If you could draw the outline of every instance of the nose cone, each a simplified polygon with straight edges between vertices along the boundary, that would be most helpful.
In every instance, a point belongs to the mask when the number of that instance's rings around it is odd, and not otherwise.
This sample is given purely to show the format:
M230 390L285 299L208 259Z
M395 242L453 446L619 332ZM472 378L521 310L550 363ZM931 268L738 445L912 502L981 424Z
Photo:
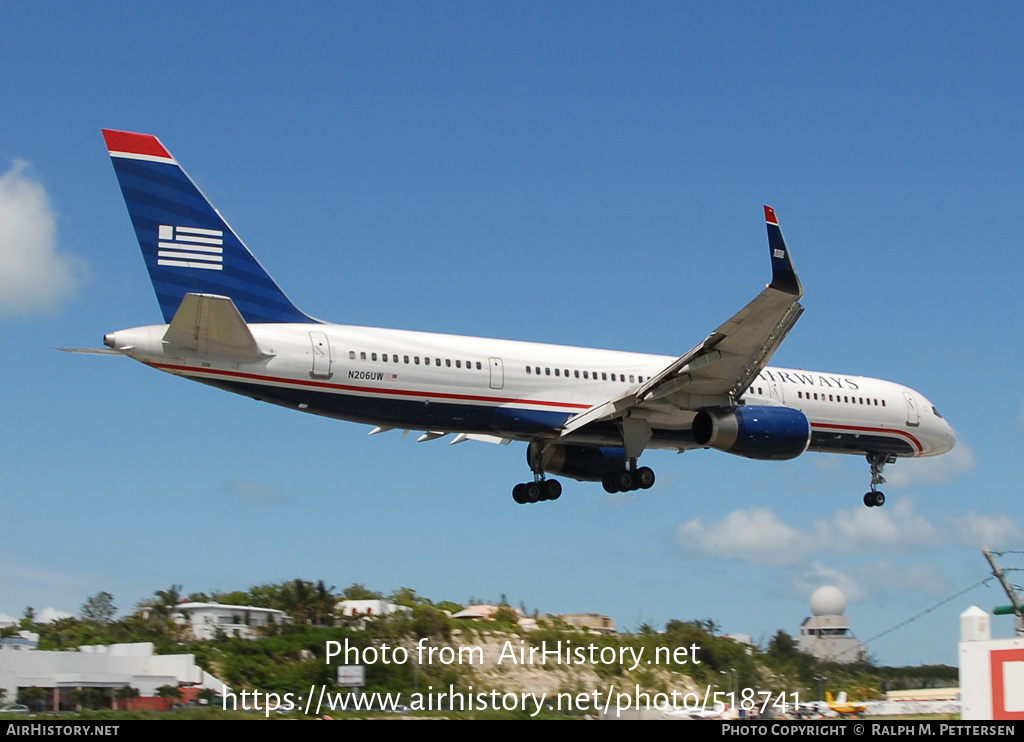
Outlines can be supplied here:
M922 429L924 448L921 455L928 456L939 455L954 449L956 442L955 433L950 425L939 413L932 403L925 400L926 405L923 409L928 411L922 414L923 429Z
M942 420L943 425L942 436L942 447L939 453L944 453L950 451L955 447L956 443L955 433L949 424L944 420Z

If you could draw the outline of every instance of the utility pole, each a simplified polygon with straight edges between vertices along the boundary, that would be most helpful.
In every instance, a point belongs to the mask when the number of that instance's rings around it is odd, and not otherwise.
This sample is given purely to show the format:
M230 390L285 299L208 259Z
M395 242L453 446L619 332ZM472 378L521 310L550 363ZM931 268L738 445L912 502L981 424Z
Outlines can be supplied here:
M1024 636L1024 614L1022 614L1021 605L1022 599L1013 586L1005 576L1005 572L997 562L991 551L986 547L982 547L983 554L991 566L993 575L999 580L1003 588L1010 600L1012 611L1015 617L1015 627L1017 636Z

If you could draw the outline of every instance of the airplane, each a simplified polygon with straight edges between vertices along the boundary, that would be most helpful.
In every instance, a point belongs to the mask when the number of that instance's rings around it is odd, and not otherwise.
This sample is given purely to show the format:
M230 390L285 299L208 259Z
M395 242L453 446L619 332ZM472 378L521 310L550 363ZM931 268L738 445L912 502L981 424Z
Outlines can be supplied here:
M867 709L867 705L863 703L854 703L849 701L846 691L842 691L834 701L831 692L826 692L826 701L831 711L841 715L854 715L864 713Z
M311 317L296 308L155 135L103 129L105 141L166 323L108 333L100 353L123 355L161 371L291 409L374 426L371 435L391 430L422 431L420 442L454 434L453 444L471 440L494 443L525 442L533 480L514 485L512 499L521 504L558 499L563 488L554 475L601 483L608 494L647 489L656 482L653 470L637 463L645 449L688 450L706 447L758 460L790 460L810 451L865 455L870 467L872 484L862 500L869 508L884 505L882 468L900 457L934 456L950 450L956 442L951 428L925 396L903 385L864 377L768 367L767 363L800 316L803 290L773 208L764 206L773 280L749 304L680 357L332 324Z

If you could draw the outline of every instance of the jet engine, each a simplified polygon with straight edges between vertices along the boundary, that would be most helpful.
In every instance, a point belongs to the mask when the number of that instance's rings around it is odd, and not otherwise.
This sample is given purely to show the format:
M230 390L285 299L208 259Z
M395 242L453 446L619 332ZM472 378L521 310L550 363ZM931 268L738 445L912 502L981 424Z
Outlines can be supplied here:
M605 474L624 470L626 466L625 451L623 447L605 446L606 447L556 444L534 441L529 444L527 451L527 461L535 471L538 468L551 475L563 475L579 481L601 481Z
M739 407L700 410L693 421L693 433L695 441L700 445L749 458L763 460L788 460L800 456L808 447L811 440L811 427L808 419L803 412L792 408L777 406L737 406Z

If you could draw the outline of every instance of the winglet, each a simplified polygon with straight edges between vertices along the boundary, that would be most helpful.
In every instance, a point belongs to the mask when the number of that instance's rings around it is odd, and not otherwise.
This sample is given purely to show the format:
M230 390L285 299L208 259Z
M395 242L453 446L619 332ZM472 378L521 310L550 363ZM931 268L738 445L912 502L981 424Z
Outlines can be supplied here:
M793 294L799 298L803 293L802 285L796 272L775 213L772 207L765 205L764 207L773 275L770 287L786 293Z

